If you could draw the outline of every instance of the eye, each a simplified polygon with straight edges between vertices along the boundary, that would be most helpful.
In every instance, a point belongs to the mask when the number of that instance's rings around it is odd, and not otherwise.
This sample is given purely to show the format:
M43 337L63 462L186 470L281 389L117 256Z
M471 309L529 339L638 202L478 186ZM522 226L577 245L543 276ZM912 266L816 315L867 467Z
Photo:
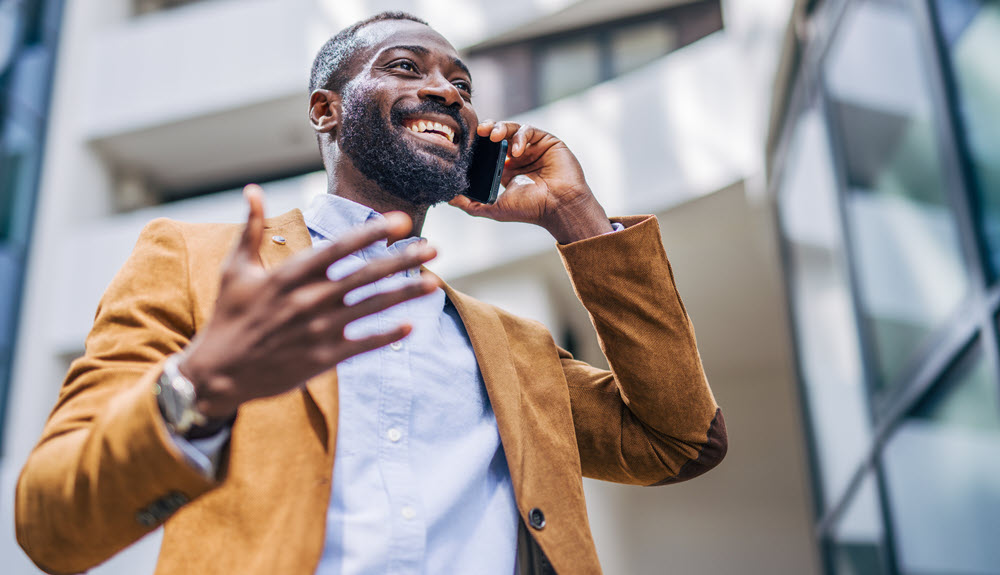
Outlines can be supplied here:
M465 80L456 80L452 82L455 87L466 94L471 95L472 93L472 87L471 83Z
M416 64L410 60L404 60L400 60L390 63L386 68L393 69L397 69L402 70L408 72L414 72L414 73L418 71Z

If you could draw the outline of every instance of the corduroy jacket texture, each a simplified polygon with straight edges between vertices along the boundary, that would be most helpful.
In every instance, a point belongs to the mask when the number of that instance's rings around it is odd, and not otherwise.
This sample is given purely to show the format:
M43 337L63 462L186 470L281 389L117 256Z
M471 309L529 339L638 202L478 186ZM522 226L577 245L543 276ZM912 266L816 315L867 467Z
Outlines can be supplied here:
M202 477L173 446L152 391L165 357L182 350L213 312L223 260L242 231L239 225L185 224L159 218L145 227L130 259L112 281L99 306L84 356L72 364L54 409L20 476L16 498L16 533L21 546L41 568L51 573L78 573L99 564L166 521L157 574L313 574L322 553L337 430L339 389L333 368L287 394L245 403L239 410L218 479ZM692 478L717 464L726 453L726 426L704 375L691 324L678 295L654 217L627 217L624 231L558 246L578 296L590 313L612 371L593 368L560 349L544 327L445 287L468 331L496 417L522 521L531 526L534 509L544 514L544 526L527 528L557 573L571 575L601 572L590 532L582 487L582 476L635 485L660 485ZM268 220L259 256L266 267L274 268L295 251L309 248L312 242L299 210ZM285 236L284 246L271 241L272 235Z

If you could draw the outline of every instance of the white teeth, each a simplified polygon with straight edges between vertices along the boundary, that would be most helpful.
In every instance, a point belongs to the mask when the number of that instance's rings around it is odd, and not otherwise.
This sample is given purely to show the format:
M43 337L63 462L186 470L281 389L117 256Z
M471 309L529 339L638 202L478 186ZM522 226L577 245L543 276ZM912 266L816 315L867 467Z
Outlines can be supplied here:
M407 128L416 133L422 133L429 130L439 132L445 136L450 142L454 143L454 130L448 126L437 122L420 120L409 124Z

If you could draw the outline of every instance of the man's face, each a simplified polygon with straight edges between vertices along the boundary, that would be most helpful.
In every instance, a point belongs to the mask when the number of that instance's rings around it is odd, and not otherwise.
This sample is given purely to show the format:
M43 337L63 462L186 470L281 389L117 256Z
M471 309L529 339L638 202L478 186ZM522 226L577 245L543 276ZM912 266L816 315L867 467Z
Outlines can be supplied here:
M372 24L358 33L370 35L367 58L358 74L345 87L342 94L343 109L339 141L340 147L362 174L388 192L417 205L430 205L450 199L467 187L467 173L478 118L471 104L471 77L452 45L429 27L411 21L389 21Z

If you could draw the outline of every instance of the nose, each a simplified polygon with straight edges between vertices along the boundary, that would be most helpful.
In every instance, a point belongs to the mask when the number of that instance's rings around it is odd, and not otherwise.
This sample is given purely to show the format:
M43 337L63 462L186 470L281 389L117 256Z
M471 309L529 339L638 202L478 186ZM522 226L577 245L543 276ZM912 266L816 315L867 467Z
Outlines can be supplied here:
M417 92L421 99L427 99L435 101L449 107L461 107L464 101L462 95L456 86L455 86L441 74L434 74L429 78L427 83Z

